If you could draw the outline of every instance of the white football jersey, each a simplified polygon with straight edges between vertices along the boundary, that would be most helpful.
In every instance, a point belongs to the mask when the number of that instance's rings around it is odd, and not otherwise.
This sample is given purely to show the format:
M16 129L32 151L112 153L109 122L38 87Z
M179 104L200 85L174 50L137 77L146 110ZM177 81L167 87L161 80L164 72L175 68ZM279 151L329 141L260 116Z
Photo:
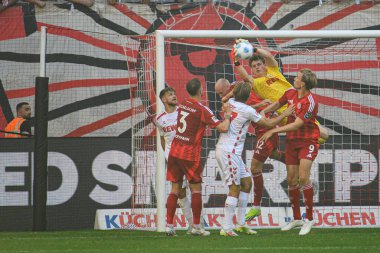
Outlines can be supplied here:
M224 150L224 151L240 155L242 154L246 137L248 130L249 125L251 121L255 123L259 121L262 117L257 111L250 106L240 102L235 101L233 97L229 101L232 111L231 118L231 122L227 133L221 133L216 147Z
M165 112L165 111L156 117L155 123L159 131L160 135L164 137L165 143L165 157L167 161L172 141L176 133L177 126L178 108L174 111L175 112L169 113Z

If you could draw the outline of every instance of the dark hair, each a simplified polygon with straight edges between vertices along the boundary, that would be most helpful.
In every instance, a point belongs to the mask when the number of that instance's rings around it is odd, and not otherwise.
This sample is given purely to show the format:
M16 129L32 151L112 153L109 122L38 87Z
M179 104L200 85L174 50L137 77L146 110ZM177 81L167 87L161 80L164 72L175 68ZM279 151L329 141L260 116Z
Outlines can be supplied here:
M250 95L251 90L251 86L249 82L244 82L240 81L236 83L234 88L233 90L233 94L236 101L244 103L247 101Z
M30 104L26 102L20 102L22 103L18 103L16 106L16 110L17 112L23 107L21 106L28 105Z
M201 88L201 82L198 78L194 78L187 82L186 88L187 92L192 96L196 96Z
M303 75L301 80L304 82L307 89L310 90L316 87L317 85L317 79L316 75L312 70L305 68L303 69L300 70L300 71Z
M167 88L162 89L160 92L159 96L161 100L162 100L162 99L165 95L165 94L169 92L175 92L173 93L177 92L173 89L175 88L169 87L165 87Z
M265 60L262 56L255 54L251 57L250 56L249 63L250 68L252 63L254 61L262 61L265 65Z

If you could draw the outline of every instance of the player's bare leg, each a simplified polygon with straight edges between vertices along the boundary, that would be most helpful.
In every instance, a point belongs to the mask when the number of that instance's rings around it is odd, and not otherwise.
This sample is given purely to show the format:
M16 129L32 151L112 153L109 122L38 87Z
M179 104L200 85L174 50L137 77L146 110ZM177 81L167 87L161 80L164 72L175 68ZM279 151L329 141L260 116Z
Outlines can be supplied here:
M299 178L302 189L303 194L304 204L306 208L306 218L304 223L299 234L300 235L305 235L309 233L311 229L315 222L313 218L313 186L310 180L310 174L311 168L313 161L305 159L301 159L300 161L299 172Z
M299 165L287 165L287 173L288 189L288 193L290 201L293 211L293 220L283 227L280 229L283 231L287 231L292 229L296 227L301 227L303 224L300 211L300 191L298 182L299 172Z
M191 205L193 216L193 227L191 233L192 235L205 236L209 236L210 232L204 230L200 223L202 210L202 194L201 196L202 190L201 183L190 183L189 185L192 195Z
M166 235L169 236L176 236L176 232L175 232L173 223L175 212L176 211L178 198L179 192L182 186L182 182L172 182L171 192L170 193L167 199L167 213L166 218L167 222L166 229Z
M263 179L262 170L264 163L254 158L253 158L251 162L251 171L253 179L254 185L254 201L252 207L249 211L245 217L245 221L249 221L260 215L261 215L261 203L263 192L263 183L264 185Z
M240 192L241 186L237 185L233 182L232 183L229 187L229 192L225 203L224 214L224 218L222 227L223 227L221 231L220 230L220 235L225 236L239 236L234 232L233 217L238 204L238 200Z
M241 189L239 195L237 209L237 216L236 214L237 220L237 225L235 229L236 232L243 233L251 235L253 234L257 234L257 232L251 229L245 225L245 214L248 202L249 195L252 187L252 182L251 177L241 178Z

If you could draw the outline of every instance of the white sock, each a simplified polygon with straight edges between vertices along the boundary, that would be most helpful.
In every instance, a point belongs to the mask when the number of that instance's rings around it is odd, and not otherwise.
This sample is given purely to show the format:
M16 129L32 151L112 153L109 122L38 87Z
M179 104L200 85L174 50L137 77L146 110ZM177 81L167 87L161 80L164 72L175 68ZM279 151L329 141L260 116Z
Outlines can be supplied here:
M237 208L237 224L243 226L245 223L245 216L247 204L248 203L249 193L244 192L240 191Z
M224 224L223 228L227 230L233 229L234 228L233 221L233 216L234 216L238 201L238 199L234 197L228 195L225 203L224 214Z
M181 199L178 199L178 203L181 208L184 215L189 225L192 225L193 223L193 216L190 202L187 197L185 197Z

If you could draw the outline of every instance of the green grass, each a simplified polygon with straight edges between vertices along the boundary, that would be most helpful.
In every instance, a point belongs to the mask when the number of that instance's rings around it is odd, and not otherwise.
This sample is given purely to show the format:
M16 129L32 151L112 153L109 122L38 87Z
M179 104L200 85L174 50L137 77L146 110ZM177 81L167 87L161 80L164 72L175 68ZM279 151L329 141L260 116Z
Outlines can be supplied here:
M163 233L136 231L75 231L53 232L0 232L0 252L53 252L86 252L90 253L105 252L150 252L154 253L165 252L195 252L199 253L224 252L282 252L301 252L305 253L312 252L358 252L365 253L380 252L380 228L358 229L313 229L308 236L298 236L299 229L286 232L271 229L259 230L257 235L242 235L238 237L228 238L219 236L218 231L211 231L211 237L202 237L186 236L184 231L178 231L178 237L166 237Z

